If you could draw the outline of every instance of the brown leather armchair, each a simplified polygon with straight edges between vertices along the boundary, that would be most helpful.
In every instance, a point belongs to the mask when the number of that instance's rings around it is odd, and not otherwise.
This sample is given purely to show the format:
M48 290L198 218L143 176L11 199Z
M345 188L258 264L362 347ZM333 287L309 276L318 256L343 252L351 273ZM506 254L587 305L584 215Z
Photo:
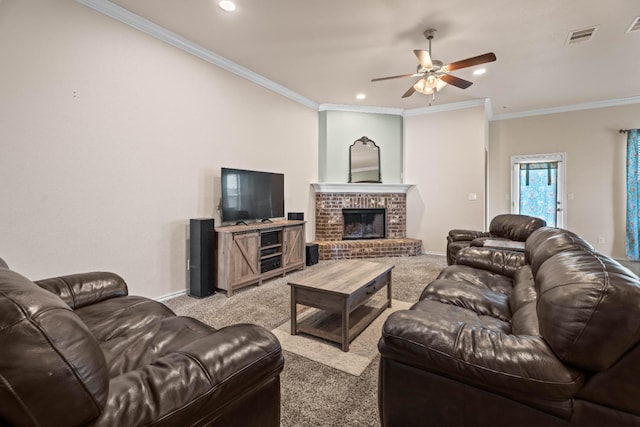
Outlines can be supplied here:
M162 304L144 297L130 296L123 278L111 273L87 273L42 280L35 283L8 268L0 268L0 425L15 426L203 426L280 426L280 374L284 362L279 342L269 331L256 325L240 324L216 330L193 318L177 316Z
M379 407L382 426L593 426L639 426L640 420L640 279L613 259L598 253L584 240L568 230L540 228L527 239L523 260L478 246L461 250L456 264L443 269L438 278L425 288L418 302L410 310L396 311L386 321L380 341Z
M515 214L502 214L494 217L491 221L488 232L464 229L453 229L448 232L447 239L447 261L448 265L455 264L457 253L462 249L471 246L484 246L488 240L494 241L518 242L522 245L520 250L524 250L524 243L531 234L533 232L539 228L546 226L546 221L539 218L525 215Z

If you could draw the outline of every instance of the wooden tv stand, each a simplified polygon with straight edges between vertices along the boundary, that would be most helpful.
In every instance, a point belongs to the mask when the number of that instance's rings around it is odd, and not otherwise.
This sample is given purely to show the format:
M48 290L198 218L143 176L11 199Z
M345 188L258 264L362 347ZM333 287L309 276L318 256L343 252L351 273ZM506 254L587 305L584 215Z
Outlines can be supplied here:
M253 284L261 285L262 281L279 275L283 276L289 271L305 268L305 221L293 220L281 220L283 221L216 227L217 276L216 281L218 288L226 291L228 298L238 289Z

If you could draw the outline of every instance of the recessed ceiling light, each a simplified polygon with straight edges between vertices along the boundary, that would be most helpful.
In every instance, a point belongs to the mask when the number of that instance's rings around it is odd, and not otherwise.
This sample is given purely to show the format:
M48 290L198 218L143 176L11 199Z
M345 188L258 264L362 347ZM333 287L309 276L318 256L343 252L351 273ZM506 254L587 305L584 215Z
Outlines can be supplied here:
M473 75L481 75L486 73L486 69L485 68L481 68L479 69L478 69L474 71L473 70Z
M366 94L362 93L360 93L356 95L356 99L361 100L367 99L366 98Z
M224 10L230 12L235 10L236 8L234 2L226 0L225 0L218 2L219 7Z

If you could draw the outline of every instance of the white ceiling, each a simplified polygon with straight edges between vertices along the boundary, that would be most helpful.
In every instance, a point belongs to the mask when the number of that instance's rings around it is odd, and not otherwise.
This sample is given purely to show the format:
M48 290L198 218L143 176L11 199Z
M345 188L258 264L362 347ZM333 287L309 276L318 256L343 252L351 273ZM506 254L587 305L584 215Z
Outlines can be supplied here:
M407 78L371 83L372 78L415 72L417 62L412 49L429 49L423 31L433 27L438 30L432 44L432 57L447 63L489 52L496 53L497 61L486 65L487 73L481 76L471 75L476 66L451 73L475 83L465 90L449 86L439 93L434 105L490 98L494 114L509 114L528 111L640 97L640 31L625 33L640 13L640 0L531 0L527 1L497 0L478 1L464 0L236 0L237 10L232 13L222 11L215 0L112 0L115 4L146 19L319 104L342 104L407 109L427 107L432 97L417 93L406 99L400 97L418 78ZM570 45L566 43L569 32L591 26L600 26L591 41ZM368 96L363 102L356 100L355 95L362 92Z

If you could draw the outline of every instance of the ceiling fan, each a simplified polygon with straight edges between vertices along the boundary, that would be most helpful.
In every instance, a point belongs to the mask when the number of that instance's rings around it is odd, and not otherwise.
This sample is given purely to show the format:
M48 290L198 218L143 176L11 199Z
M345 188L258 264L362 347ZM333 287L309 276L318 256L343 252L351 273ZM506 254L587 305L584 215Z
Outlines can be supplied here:
M434 37L436 29L428 29L423 33L429 42L429 50L415 50L413 51L418 59L419 64L415 73L392 76L372 79L372 82L399 78L414 77L420 77L420 79L407 90L402 97L405 98L410 96L417 91L424 94L431 94L433 102L435 99L435 94L441 90L448 84L464 89L472 85L470 81L448 74L449 72L460 69L495 61L497 57L492 52L458 61L444 65L442 61L431 59L431 41Z

